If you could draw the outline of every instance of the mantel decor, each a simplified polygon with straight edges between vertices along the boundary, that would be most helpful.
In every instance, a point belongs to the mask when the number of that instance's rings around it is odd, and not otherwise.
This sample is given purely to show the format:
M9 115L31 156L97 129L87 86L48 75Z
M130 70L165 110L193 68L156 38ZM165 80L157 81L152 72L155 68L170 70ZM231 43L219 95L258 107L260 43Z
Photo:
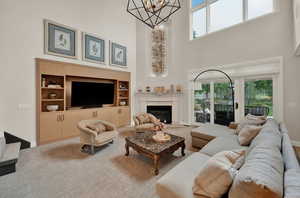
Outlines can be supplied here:
M157 26L164 22L167 22L171 15L173 14L181 8L180 1L181 0L128 0L127 11L128 12L139 20L146 24L148 26L153 29Z
M235 98L234 100L235 95L233 82L229 75L223 71L222 70L214 69L209 69L205 70L196 75L196 76L193 81L194 81L195 87L197 87L201 90L202 88L200 87L202 87L199 81L197 81L200 76L206 73L211 72L217 72L222 74L229 80L232 96L232 106L233 116L232 121L234 121L235 115L235 109L238 109L238 103L235 103ZM198 85L199 83L200 85L200 86Z

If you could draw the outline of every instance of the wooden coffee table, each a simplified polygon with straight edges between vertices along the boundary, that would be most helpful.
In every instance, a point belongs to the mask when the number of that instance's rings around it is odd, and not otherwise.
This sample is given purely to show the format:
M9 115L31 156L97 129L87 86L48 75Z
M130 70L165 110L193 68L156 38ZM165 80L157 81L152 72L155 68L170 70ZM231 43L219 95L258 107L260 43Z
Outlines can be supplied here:
M130 146L132 148L140 154L145 156L153 160L154 162L154 171L155 175L159 175L159 162L163 155L170 155L180 148L181 148L181 152L182 156L185 156L184 149L185 151L185 139L182 137L177 136L170 134L169 135L171 136L171 140L167 142L163 143L159 143L153 140L152 137L156 133L152 132L146 132L142 133L137 133L136 135L128 137L125 138L126 142L125 146L126 150L126 154L124 155L128 156L129 154L129 150Z

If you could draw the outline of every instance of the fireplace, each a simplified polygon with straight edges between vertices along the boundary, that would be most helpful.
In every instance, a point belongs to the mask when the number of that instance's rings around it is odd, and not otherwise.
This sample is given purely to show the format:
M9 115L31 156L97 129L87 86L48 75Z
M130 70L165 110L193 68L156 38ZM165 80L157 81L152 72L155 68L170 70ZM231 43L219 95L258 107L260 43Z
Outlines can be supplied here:
M172 106L168 105L170 106L158 106L148 105L147 108L147 113L151 113L152 114L163 122L169 124L173 123L172 122Z

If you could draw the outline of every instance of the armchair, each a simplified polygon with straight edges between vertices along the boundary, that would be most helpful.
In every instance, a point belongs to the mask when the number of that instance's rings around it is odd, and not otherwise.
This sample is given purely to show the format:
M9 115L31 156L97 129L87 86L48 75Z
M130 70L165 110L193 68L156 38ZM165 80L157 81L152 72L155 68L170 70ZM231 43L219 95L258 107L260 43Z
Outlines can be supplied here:
M80 142L85 146L81 147L83 148L87 145L91 146L91 151L90 151L93 155L95 152L95 147L101 146L110 143L112 143L114 138L117 136L117 131L116 127L112 124L108 122L100 120L83 120L78 123L78 127L80 131Z
M135 125L136 132L143 132L149 130L154 130L156 126L160 126L162 124L159 119L158 119L154 116L152 114L146 113L142 113L135 116L133 116L133 118Z

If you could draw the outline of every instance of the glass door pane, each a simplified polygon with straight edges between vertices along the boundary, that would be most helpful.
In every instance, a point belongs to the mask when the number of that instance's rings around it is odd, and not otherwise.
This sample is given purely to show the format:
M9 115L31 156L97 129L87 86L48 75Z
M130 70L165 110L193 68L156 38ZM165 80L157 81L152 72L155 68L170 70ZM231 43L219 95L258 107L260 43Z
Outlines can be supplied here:
M234 121L234 117L232 103L232 91L230 87L230 83L228 82L224 83L214 83L214 122L215 124L219 124L227 126L229 125L229 123Z
M245 115L250 114L259 116L263 115L268 116L273 116L273 81L271 80L248 80L250 81L245 81Z
M194 118L195 122L202 123L210 122L210 84L202 84L202 90L195 90L194 93Z

